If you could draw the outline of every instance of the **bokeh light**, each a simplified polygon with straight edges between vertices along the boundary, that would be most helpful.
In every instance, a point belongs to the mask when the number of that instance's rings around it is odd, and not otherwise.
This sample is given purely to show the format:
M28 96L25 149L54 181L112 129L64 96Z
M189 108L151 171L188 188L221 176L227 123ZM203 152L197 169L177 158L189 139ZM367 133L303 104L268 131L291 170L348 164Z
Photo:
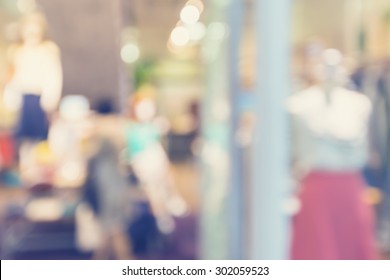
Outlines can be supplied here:
M200 16L200 12L198 8L192 5L187 5L181 10L180 17L180 18L184 23L189 24L194 24L199 20Z
M18 0L16 5L17 5L18 10L23 14L27 14L31 13L35 11L37 7L36 1L34 0Z
M188 5L195 6L199 11L201 14L204 10L204 5L202 1L200 0L190 0L185 4Z
M190 35L188 31L185 27L181 26L178 26L173 29L170 39L175 46L180 46L178 47L184 46L188 44L190 40Z
M60 105L60 115L63 119L68 120L78 120L82 119L88 115L90 108L88 99L86 97L79 95L73 95L69 96L65 96Z
M198 22L193 25L186 26L189 31L191 41L199 41L203 39L206 33L206 28L204 24L200 22Z
M225 24L221 22L212 22L208 27L208 35L210 39L217 40L221 40L227 36L228 30L226 24Z
M139 59L140 55L140 50L137 45L136 45L132 43L127 43L129 44L124 45L121 50L121 57L124 62L130 64L135 62Z

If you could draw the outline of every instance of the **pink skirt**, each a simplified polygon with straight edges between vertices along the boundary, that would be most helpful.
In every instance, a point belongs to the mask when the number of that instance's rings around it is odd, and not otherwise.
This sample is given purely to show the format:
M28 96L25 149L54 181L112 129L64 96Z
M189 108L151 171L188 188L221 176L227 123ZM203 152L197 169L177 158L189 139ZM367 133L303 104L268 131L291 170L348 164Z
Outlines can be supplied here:
M363 199L364 184L363 180L358 172L335 172L313 171L302 182L302 187L300 195L301 204L301 208L298 214L293 218L293 232L292 239L291 258L297 260L370 260L379 258L376 248L375 236L374 211Z

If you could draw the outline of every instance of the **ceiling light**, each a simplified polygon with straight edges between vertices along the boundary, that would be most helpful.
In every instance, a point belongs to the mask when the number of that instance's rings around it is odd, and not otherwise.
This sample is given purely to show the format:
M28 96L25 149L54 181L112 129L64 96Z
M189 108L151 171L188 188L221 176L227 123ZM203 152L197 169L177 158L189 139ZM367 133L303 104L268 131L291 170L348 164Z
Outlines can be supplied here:
M199 12L202 13L204 9L204 5L202 1L200 0L189 0L186 5L191 5L196 7L197 9L198 7Z
M192 5L186 5L182 10L180 14L180 19L186 24L194 24L199 20L200 16L200 12L198 8Z
M174 28L171 34L171 40L174 45L179 46L183 46L187 45L190 39L190 36L188 31L185 27L179 26L178 26Z
M121 57L123 61L130 64L131 63L133 63L139 59L140 53L139 47L132 43L127 43L129 44L124 45L121 50Z
M193 41L198 41L202 40L205 35L206 31L206 28L204 24L200 22L197 22L196 24L188 26L187 29L189 30L190 38Z

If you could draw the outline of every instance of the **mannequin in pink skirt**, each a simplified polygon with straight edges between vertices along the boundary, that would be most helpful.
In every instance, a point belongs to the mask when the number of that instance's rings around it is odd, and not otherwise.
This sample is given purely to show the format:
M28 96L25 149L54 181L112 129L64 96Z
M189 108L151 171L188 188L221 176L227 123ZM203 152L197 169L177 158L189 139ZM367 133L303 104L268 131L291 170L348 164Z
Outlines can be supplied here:
M318 84L290 97L288 104L289 110L293 117L294 153L296 166L299 171L299 189L300 209L293 219L291 258L305 260L377 259L374 231L374 214L372 209L364 200L365 185L360 173L368 157L366 136L369 116L371 111L371 104L362 94L348 90L342 87L344 75L340 66L341 54L335 50L327 50L323 53L322 64L314 68Z

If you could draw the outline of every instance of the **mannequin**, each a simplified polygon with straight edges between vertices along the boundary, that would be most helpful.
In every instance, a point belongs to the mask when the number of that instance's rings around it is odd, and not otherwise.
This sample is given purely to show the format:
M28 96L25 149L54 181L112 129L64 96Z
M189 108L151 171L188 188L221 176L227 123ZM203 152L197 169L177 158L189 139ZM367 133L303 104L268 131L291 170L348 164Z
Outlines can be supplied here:
M87 141L91 138L92 130L92 115L90 109L89 101L85 97L76 95L67 96L61 101L58 115L53 120L50 129L48 141L51 149L55 155L56 159L56 172L54 181L56 186L61 187L81 187L86 176L86 170L88 150L86 146Z
M174 216L181 216L187 212L187 205L175 189L174 185L174 181L171 173L169 160L161 144L161 129L156 122L156 106L154 100L149 97L140 97L133 103L133 108L134 120L129 123L126 131L127 155L130 164L149 199L153 212L157 219L157 224L161 232L166 233L172 233L175 227Z
M370 208L363 200L364 184L360 172L367 160L367 130L371 107L369 99L360 93L348 90L343 86L346 82L345 72L341 66L342 56L338 50L328 49L321 54L321 62L315 69L316 84L309 88L290 97L288 101L288 108L293 117L294 165L300 188L299 196L301 204L301 209L294 218L292 245L292 259L373 259L377 258L374 239L374 225Z
M295 133L295 156L298 160L301 170L315 168L321 168L333 170L356 170L362 168L366 162L367 152L367 132L368 120L371 110L371 103L364 95L346 89L342 86L346 81L346 76L341 64L341 54L335 50L325 50L322 56L322 63L317 65L313 70L316 84L301 92L290 97L288 103L290 113L294 115L294 125L299 132ZM316 153L307 153L308 149L314 150Z
M52 114L55 110L58 104L61 95L62 87L62 70L59 49L56 44L44 38L46 23L44 18L41 14L36 13L26 16L21 23L21 43L11 46L8 52L8 59L11 71L10 79L5 88L5 97L8 102L10 109L19 110L19 119L15 135L21 148L21 151L31 150L31 144L41 141L45 141L48 137L49 123L48 115ZM23 154L19 156L23 159Z

